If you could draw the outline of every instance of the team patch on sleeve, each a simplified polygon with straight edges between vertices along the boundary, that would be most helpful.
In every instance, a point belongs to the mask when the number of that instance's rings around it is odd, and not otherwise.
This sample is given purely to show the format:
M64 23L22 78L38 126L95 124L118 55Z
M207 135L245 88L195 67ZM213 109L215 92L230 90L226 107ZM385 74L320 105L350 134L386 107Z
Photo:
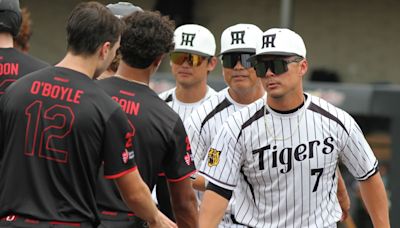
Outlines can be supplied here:
M133 151L128 151L126 148L122 153L121 155L123 163L123 164L127 164L128 161L134 159L134 151L132 150Z
M221 152L222 151L219 151L213 148L210 148L209 152L208 153L208 157L207 162L209 167L216 166L219 164L219 160Z

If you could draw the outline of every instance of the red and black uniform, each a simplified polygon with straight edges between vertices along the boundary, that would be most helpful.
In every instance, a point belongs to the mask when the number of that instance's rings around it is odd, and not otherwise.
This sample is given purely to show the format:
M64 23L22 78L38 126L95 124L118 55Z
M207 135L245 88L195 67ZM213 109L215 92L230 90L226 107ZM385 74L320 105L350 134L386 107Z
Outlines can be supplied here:
M177 114L162 100L158 96L155 92L145 85L129 81L116 77L112 77L107 79L97 81L97 84L105 90L115 101L119 103L127 115L131 125L134 127L135 131L133 138L133 146L136 160L141 176L152 191L157 179L157 174L163 171L170 182L175 182L180 181L190 176L195 170L194 164L191 157L191 152L185 129L181 120ZM101 212L102 220L119 220L124 219L124 215L129 215L130 211L123 203L120 196L117 191L113 182L100 178L98 192L98 205Z
M69 69L58 67L50 67L34 72L12 84L0 100L0 218L4 218L0 224L6 224L12 227L12 222L7 223L5 217L15 216L24 218L24 221L32 222L31 226L58 223L85 223L92 227L99 223L99 219L95 197L96 185L100 166L104 161L104 176L111 179L120 177L136 169L132 147L132 138L133 132L128 123L126 116L118 104L116 103L86 75Z
M50 65L36 58L29 55L25 54L18 50L14 48L0 48L0 98L4 93L5 89L12 83L23 76L34 71L41 69Z

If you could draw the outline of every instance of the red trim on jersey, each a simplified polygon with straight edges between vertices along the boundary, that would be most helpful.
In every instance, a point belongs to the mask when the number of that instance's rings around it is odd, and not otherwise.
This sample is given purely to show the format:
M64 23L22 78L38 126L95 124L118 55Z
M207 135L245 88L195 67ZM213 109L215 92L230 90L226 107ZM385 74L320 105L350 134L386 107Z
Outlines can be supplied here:
M30 219L25 219L24 222L34 224L39 224L39 221L38 220Z
M101 211L100 213L104 215L116 217L117 216L126 216L131 217L136 215L133 213L118 212L114 211Z
M162 173L158 173L158 176L166 176L164 172L160 172Z
M67 83L69 82L69 79L67 79L59 77L55 76L57 77L52 78L56 81Z
M49 224L56 225L65 225L69 226L80 227L81 225L81 223L68 222L54 221L50 221Z
M134 168L129 169L117 174L111 175L104 175L104 178L109 179L115 179L125 175L126 174L134 171L137 170L137 166L132 167Z
M118 91L122 94L129 96L133 96L131 97L135 96L135 93L130 92L123 90Z
M106 215L112 216L116 216L118 213L117 212L109 211L101 211L101 214Z
M166 179L170 182L179 182L189 177L193 174L197 172L197 170L195 170L189 173L184 176L177 179L168 179L168 178Z

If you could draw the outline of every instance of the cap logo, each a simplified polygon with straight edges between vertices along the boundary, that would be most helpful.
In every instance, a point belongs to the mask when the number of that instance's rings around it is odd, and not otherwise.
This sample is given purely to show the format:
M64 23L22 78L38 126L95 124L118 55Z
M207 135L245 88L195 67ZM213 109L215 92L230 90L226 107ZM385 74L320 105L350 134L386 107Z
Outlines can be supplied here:
M270 47L275 47L274 40L275 42L276 34L271 34L269 35L264 35L263 38L263 44L262 49Z
M235 32L231 32L231 34L232 40L231 45L234 44L239 44L239 43L243 44L245 43L244 40L245 31L233 31Z
M197 34L183 33L182 34L182 40L181 45L188 46L194 47L193 46L193 41L196 35Z

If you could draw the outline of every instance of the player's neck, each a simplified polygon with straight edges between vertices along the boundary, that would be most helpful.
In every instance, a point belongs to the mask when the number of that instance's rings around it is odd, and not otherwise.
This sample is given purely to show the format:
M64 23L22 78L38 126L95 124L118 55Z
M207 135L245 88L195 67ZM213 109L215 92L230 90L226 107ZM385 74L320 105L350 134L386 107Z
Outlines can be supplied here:
M198 84L188 87L177 84L176 87L175 93L176 97L180 102L187 103L194 103L198 102L203 99L206 95L208 90L207 84L203 83L198 83Z
M56 66L61 67L62 67L74 70L84 74L90 78L94 78L93 77L96 71L96 67L98 63L98 58L95 56L91 56L75 55L69 52L66 55Z
M126 80L136 82L142 84L149 85L150 77L152 69L148 68L143 69L135 68L131 67L122 61L121 60L117 71L115 75Z
M277 97L267 96L267 103L270 108L279 112L286 112L290 110L293 110L302 105L305 101L305 97L303 91L300 92L302 93L294 93L296 94L275 98Z
M6 32L0 32L0 48L12 48L14 47L13 38L11 34Z
M232 99L236 102L240 104L246 105L252 103L265 95L265 91L261 84L255 88L250 88L246 90L241 89L237 89L236 91L231 88L228 89L228 92Z

